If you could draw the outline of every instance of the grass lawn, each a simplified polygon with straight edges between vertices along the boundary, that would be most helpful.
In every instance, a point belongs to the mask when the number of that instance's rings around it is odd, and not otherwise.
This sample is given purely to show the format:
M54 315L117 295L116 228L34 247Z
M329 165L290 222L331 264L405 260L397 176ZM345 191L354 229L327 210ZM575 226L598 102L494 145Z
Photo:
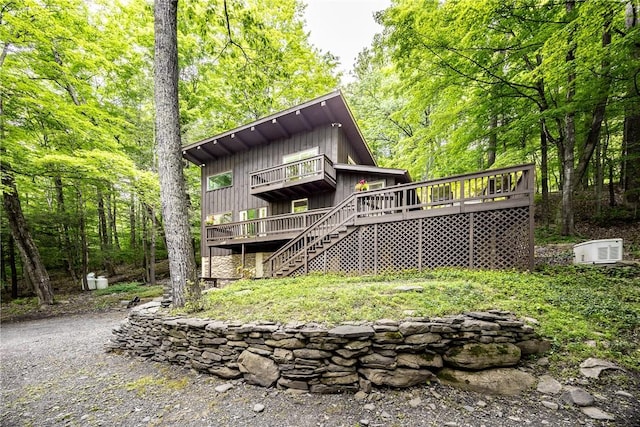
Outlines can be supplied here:
M385 318L401 320L409 317L442 315L489 309L509 310L518 316L537 319L536 331L554 343L552 357L583 359L587 357L600 357L615 361L628 368L640 372L640 271L633 267L612 268L565 266L530 273L495 271L474 271L458 269L442 269L425 272L365 277L349 277L333 275L313 275L305 277L267 280L244 280L206 294L203 311L197 313L198 317L241 321L268 320L280 322L302 321L335 324L345 321L374 320ZM401 289L407 287L418 289L409 291Z

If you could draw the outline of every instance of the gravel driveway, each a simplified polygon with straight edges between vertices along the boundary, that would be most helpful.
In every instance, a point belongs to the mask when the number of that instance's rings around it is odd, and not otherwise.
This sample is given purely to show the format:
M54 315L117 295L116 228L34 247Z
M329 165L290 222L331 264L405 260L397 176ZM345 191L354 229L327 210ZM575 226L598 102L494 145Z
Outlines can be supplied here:
M265 389L245 384L241 381L226 381L173 366L106 353L102 347L110 339L112 329L127 316L124 311L81 315L3 324L0 333L1 380L2 384L1 426L313 426L524 426L639 426L640 421L637 397L625 398L616 397L614 390L591 390L617 418L614 423L589 419L579 409L561 404L559 409L548 408L541 404L540 395L534 391L516 398L494 397L465 392L439 385L402 390L378 390L366 396L293 394L275 389ZM623 381L616 389L636 386Z

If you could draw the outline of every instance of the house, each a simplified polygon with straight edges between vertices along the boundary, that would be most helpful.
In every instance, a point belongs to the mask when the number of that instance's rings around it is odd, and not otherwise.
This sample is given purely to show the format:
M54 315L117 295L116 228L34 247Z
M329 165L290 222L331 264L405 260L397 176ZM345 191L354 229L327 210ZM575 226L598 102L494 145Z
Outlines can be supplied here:
M202 168L202 276L207 277L229 278L237 277L241 266L254 272L258 276L262 276L262 262L272 253L354 192L355 185L364 178L371 190L411 182L407 170L378 167L341 93L337 91L289 109L184 147L183 157Z
M296 275L316 271L338 271L364 274L390 270L456 265L484 268L531 268L533 257L533 165L527 165L416 183L412 182L406 170L378 167L341 93L336 91L300 105L184 147L183 157L201 168L202 196L202 276L212 278L235 278L248 273L256 277ZM366 191L355 191L361 180L367 181Z

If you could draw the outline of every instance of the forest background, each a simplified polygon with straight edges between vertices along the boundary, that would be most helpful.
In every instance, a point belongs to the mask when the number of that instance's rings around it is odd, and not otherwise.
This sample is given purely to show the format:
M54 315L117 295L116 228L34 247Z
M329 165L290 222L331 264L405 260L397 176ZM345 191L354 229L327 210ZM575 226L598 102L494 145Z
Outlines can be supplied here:
M380 165L408 169L416 181L470 171L529 162L535 163L540 223L564 235L574 234L575 194L588 191L596 202L594 216L637 221L640 192L640 2L636 0L462 0L456 1L396 0L376 17L384 30L359 57L352 83L342 89ZM53 301L53 295L42 294L41 285L52 271L62 272L80 287L89 271L100 270L113 277L122 266L144 265L146 280L153 281L155 260L166 258L154 143L153 66L153 5L151 1L65 0L5 0L0 3L0 160L3 200L1 222L2 284L15 294L35 291L41 302ZM303 2L296 0L215 0L179 2L178 10L180 120L184 145L335 90L340 78L335 57L312 46L304 29ZM200 168L186 167L194 248L199 248L200 212ZM561 207L550 206L549 195L557 192Z

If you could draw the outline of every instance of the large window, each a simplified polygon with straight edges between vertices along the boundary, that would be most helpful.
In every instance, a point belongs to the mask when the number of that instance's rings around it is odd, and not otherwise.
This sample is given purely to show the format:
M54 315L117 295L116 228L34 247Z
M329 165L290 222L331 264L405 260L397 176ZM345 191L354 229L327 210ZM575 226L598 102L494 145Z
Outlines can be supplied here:
M231 210L227 212L223 212L214 214L207 215L206 220L206 225L216 225L233 222L233 214Z
M300 179L318 173L316 161L309 161L307 162L301 162L286 167L285 172L286 179L289 181ZM313 148L283 156L283 164L298 162L318 155L319 151L318 147Z
M313 147L313 148L294 153L283 156L283 163L289 163L294 162L299 160L303 160L308 158L313 157L319 154L319 147Z
M292 213L297 213L304 212L308 210L308 200L306 197L305 199L301 199L295 200L292 201L292 210L291 208Z
M209 191L218 189L232 186L233 182L233 176L232 171L229 171L210 176L207 179L207 190Z

